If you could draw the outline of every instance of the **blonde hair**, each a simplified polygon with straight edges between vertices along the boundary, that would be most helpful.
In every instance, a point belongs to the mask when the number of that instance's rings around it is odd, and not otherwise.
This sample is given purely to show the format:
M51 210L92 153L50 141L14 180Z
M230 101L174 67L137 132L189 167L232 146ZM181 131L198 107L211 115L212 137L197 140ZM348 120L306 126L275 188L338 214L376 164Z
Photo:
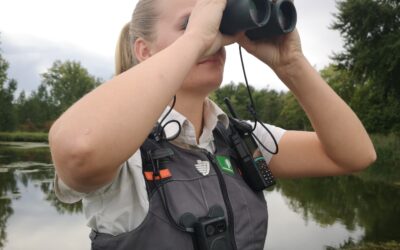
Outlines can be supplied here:
M119 39L117 45L115 56L115 74L118 75L126 71L140 62L136 57L134 50L134 44L136 40L140 37L147 41L151 42L155 39L154 28L158 15L156 11L155 4L157 0L140 0L137 4L133 13L131 21L124 25L123 29L121 31Z

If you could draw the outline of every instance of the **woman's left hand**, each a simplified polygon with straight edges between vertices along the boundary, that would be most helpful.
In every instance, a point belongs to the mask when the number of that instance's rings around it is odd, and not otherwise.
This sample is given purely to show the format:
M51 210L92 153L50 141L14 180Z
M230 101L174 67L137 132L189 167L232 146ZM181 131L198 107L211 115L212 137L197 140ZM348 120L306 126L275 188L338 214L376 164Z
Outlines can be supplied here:
M251 41L243 32L238 37L238 43L248 52L256 57L265 63L275 71L278 75L286 68L291 65L299 59L303 59L304 57L301 46L300 37L296 28L293 32L283 35L266 40Z

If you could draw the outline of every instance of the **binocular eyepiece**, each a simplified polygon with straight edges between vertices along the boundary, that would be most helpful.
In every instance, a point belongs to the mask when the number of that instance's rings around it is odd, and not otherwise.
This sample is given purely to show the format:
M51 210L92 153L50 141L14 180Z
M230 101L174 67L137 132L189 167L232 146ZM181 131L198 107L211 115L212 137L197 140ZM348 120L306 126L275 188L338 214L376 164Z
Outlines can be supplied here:
M276 36L292 32L295 28L297 21L297 14L296 9L292 0L228 0L221 22L220 29L221 33L229 35L232 35L241 31L245 31L247 37L248 37L252 40L257 40Z

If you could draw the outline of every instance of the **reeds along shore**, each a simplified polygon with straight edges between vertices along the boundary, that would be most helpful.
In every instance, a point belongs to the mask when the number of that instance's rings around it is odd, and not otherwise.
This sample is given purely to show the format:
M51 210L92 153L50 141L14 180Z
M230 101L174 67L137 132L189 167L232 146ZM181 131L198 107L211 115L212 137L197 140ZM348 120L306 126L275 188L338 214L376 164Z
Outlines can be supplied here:
M11 142L9 141L18 142L48 142L48 133L42 132L27 132L19 131L17 132L0 132L0 142L4 141Z
M400 135L394 134L387 134L389 135L377 134L371 135L378 157L377 161L371 166L357 175L366 180L384 181L400 185ZM48 142L48 134L44 132L26 132L21 131L17 132L0 132L0 141L7 142L13 141L14 142Z

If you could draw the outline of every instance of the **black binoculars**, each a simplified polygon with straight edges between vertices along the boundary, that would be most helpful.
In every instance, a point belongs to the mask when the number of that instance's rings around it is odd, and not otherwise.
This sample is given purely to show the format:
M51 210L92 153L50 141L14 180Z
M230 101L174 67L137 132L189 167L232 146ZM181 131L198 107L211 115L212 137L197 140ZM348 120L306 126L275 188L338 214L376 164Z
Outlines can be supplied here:
M232 35L242 31L245 31L246 36L253 40L268 38L292 32L295 28L297 21L297 14L296 9L292 0L228 0L221 22L220 29L221 33L229 35Z

